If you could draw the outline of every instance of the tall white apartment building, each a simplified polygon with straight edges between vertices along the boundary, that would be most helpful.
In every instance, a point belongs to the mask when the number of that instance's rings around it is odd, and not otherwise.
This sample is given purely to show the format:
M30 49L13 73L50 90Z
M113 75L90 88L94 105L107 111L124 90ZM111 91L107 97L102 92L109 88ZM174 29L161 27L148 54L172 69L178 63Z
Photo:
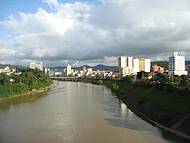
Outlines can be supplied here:
M123 68L127 66L127 58L124 56L122 56L118 58L118 63L119 69Z
M139 60L140 59L136 58L132 60L134 61L133 62L134 74L138 74L136 73L140 71L139 64Z
M133 62L134 74L137 74L137 72L141 72L142 71L146 72L150 72L151 63L150 59L140 58L139 59L137 58L133 60Z
M187 71L185 71L185 56L180 55L178 52L174 52L173 56L169 57L169 73L167 73L171 76L176 75L182 76L180 75L187 75Z
M41 62L39 63L33 62L30 63L30 68L33 69L37 69L43 71L43 63Z
M137 58L133 59L133 57L122 56L118 58L119 71L120 77L123 77L129 75L136 75L138 71L139 72L143 71L146 72L150 72L151 62L150 64L150 59L141 58L139 59Z
M133 57L122 56L118 58L119 71L119 75L122 77L133 74Z
M139 61L139 72L143 71L146 72L150 72L150 70L151 64L150 59L140 58Z
M151 64L151 60L149 59L145 59L145 72L150 72Z
M130 67L128 68L133 69L133 57L127 57L127 67Z
M65 75L68 76L72 74L72 67L68 64L65 70Z

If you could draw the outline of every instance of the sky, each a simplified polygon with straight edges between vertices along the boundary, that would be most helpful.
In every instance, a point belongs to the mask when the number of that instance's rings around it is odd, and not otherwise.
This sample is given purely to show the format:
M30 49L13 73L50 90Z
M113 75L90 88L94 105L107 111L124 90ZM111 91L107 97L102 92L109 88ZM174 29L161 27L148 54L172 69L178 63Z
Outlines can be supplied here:
M27 65L32 61L43 61L46 66L53 66L70 64L74 66L79 66L85 64L94 65L98 64L117 65L117 57L124 55L139 57L151 58L151 60L168 60L168 58L174 51L178 51L185 55L187 60L190 60L190 0L184 0L111 0L30 0L0 0L0 63L5 64L14 64Z

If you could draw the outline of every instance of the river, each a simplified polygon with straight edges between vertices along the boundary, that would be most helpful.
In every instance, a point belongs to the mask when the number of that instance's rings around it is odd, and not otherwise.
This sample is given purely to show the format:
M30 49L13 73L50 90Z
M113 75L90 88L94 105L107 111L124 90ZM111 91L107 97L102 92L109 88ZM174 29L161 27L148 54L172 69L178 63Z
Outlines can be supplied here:
M38 97L37 99L33 97L25 99L14 100L5 104L0 107L0 143L168 143L183 142L174 136L173 136L146 122L137 116L123 103L117 98L114 95L107 87L84 83L68 82L58 82L57 86L51 90L45 95Z

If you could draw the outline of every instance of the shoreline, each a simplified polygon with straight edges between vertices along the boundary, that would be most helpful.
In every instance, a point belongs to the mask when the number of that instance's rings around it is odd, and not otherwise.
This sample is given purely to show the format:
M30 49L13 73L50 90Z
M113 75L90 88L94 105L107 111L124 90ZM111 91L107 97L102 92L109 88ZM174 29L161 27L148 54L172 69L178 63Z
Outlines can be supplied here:
M154 126L156 126L161 129L172 134L189 141L190 139L190 135L187 134L174 128L172 128L172 126L168 127L165 125L161 123L160 124L158 119L157 121L151 118L155 115L146 115L146 112L140 107L141 106L136 103L140 101L140 97L139 97L135 95L130 95L130 92L126 93L122 93L118 90L113 90L112 87L105 83L99 84L96 81L98 80L81 80L80 82L90 83L93 84L105 86L110 89L111 89L114 94L115 92L115 96L117 97L126 104L129 108L130 109L138 116L144 120L148 122ZM179 123L183 121L186 118L184 117L183 117L173 125L174 126ZM152 108L157 105L152 104L150 105L148 105ZM145 104L147 104L150 102L146 101L145 100ZM173 112L168 110L168 111L165 112ZM135 104L133 103L136 102Z
M128 101L126 99L122 98L122 96L117 93L114 94L129 107L134 113L144 120L155 126L156 126L166 131L176 135L183 138L187 140L190 140L190 136L174 129L167 127L162 124L158 123L157 121L153 120L142 112L142 111L139 110L137 106L133 105Z
M33 91L28 91L22 94L12 96L3 98L0 98L0 104L4 102L12 100L23 97L32 96L37 96L41 94L46 93L51 89L54 87L54 83L51 84L51 85L45 88L35 89L31 90Z

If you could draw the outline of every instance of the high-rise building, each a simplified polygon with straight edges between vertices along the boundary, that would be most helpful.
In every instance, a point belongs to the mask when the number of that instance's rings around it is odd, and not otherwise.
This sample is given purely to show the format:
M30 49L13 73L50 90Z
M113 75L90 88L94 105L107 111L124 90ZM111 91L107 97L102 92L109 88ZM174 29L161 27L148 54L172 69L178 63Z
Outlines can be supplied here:
M65 71L66 76L68 76L72 74L72 67L68 64Z
M133 69L133 57L127 57L127 67L130 67L128 68Z
M151 67L150 59L140 58L139 61L139 72L143 71L146 72L150 72L150 65Z
M122 56L118 58L119 72L120 77L122 77L133 74L133 57Z
M181 76L182 75L187 75L187 71L185 71L185 56L180 55L178 52L174 52L173 56L169 57L169 74L170 76L177 75Z
M139 64L139 59L137 58L136 57L133 61L134 74L138 74L136 73L140 71Z
M137 58L133 59L133 57L122 56L118 58L119 72L120 77L124 77L125 76L135 74L136 76L137 72L145 71L143 72L150 72L150 65L151 67L150 59L141 58L139 59Z
M39 63L33 62L30 63L30 68L33 69L37 69L43 71L43 63L41 62Z
M45 68L44 70L45 74L51 75L50 74L50 68Z
M122 56L118 58L118 61L119 69L123 68L127 66L127 58L124 56Z

